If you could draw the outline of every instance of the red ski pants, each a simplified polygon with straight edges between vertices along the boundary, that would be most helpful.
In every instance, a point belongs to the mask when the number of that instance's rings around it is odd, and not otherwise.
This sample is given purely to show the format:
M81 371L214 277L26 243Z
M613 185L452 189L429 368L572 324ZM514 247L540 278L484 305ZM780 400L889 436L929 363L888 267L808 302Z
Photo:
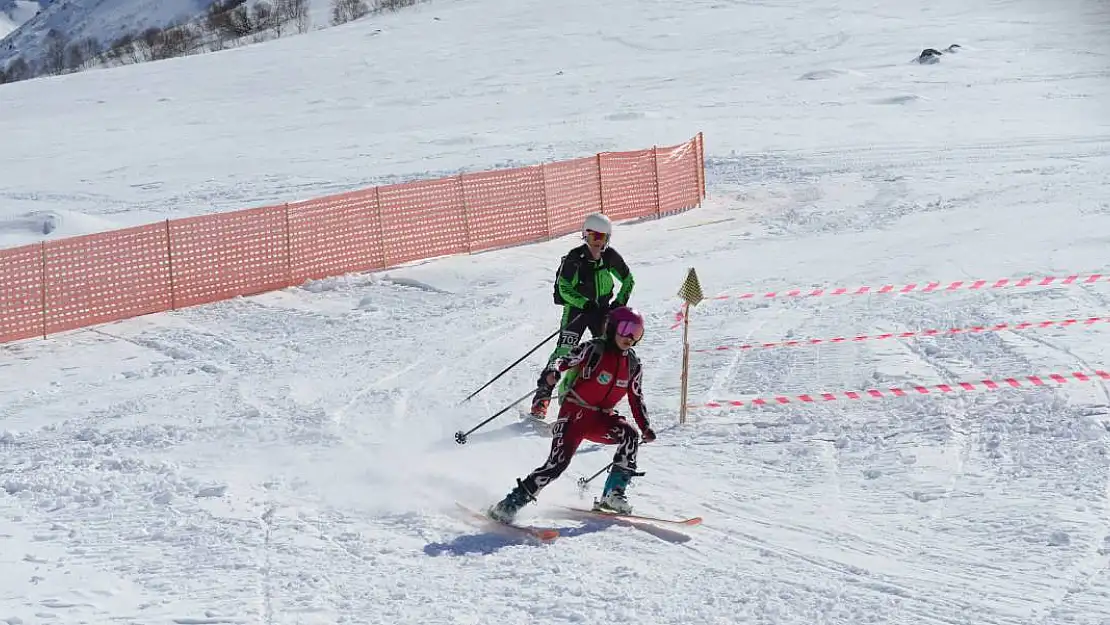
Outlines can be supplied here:
M561 406L559 417L552 429L553 438L548 458L544 464L531 472L522 482L533 496L564 472L583 440L604 444L617 444L613 459L613 464L635 472L636 466L636 456L640 440L639 431L622 416L616 413L607 413L588 408L566 401Z

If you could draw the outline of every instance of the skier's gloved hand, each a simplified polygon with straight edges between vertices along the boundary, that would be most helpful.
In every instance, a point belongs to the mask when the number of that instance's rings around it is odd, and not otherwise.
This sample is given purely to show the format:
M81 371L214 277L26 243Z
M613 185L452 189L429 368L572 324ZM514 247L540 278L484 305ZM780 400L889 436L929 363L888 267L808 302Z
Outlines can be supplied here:
M641 436L643 442L648 443L652 442L656 439L656 435L651 427L648 427L642 431Z
M560 378L560 375L558 371L554 369L548 369L545 373L545 378L547 383L551 386L555 386Z

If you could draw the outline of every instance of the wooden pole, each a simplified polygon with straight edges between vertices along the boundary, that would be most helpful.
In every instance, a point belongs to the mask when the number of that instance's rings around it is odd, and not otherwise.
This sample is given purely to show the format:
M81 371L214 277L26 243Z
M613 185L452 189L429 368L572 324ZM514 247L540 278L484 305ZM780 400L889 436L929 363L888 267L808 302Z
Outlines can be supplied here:
M684 307L683 349L681 380L679 424L686 423L688 396L689 362L689 328L690 306L688 301Z

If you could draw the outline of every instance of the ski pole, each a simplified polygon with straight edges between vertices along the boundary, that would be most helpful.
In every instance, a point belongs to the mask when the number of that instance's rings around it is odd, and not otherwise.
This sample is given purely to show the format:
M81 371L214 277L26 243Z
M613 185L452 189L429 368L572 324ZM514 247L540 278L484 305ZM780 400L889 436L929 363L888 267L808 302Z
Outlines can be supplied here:
M475 391L458 403L460 405L468 401L513 368L559 333L562 329L557 330L535 346L530 350L495 376Z
M591 481L606 471L612 466L612 461L610 463L598 471L593 475L588 478L582 477L578 478L577 484L580 489L584 491L588 485L590 481Z
M490 385L554 337L561 332L563 328L559 328L554 332L536 345L526 353L499 373L478 389L459 402L458 406L468 401ZM577 321L578 317L584 313L579 313L572 321Z
M467 437L472 433L485 425L497 417L506 412L533 394L535 390L530 390L518 399L489 417L466 432L460 431L456 432L455 437L456 442L461 445L467 443Z

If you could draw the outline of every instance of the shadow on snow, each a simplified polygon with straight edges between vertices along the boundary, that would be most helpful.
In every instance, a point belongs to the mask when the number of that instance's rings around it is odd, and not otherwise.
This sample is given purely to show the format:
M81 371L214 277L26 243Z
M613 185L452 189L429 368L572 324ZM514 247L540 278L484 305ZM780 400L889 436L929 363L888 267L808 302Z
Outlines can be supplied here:
M458 556L470 554L490 555L506 547L516 546L545 547L549 545L530 538L494 531L459 536L449 542L436 542L427 544L423 550L426 555L431 556L453 555ZM681 532L657 526L650 523L630 521L621 519L599 519L589 515L576 515L572 512L576 519L581 516L581 525L573 527L535 526L544 529L557 529L561 534L552 544L565 540L597 533L615 526L634 528L670 543L682 544L691 540L690 536Z

